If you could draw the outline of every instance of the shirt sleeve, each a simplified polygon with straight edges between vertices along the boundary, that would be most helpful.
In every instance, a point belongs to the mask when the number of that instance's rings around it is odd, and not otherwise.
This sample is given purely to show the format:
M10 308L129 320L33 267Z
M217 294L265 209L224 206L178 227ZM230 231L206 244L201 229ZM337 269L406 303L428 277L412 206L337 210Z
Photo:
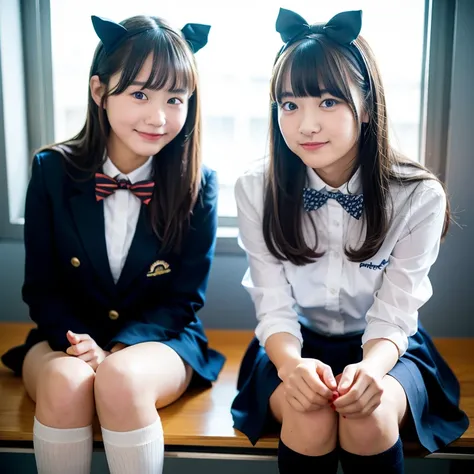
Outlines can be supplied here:
M237 180L235 187L235 196L237 205L239 234L239 245L246 251L249 267L241 283L250 295L255 307L258 322L255 332L261 346L265 345L267 339L272 335L278 333L289 333L296 337L302 345L302 337L297 313L294 308L295 304L291 287L285 275L284 264L270 253L264 240L262 228L263 200L263 176L245 175Z
M428 275L431 267L437 259L445 216L446 204L446 196L440 184L434 181L425 181L418 185L423 189L415 193L414 197L408 199L407 207L409 214L404 231L395 246L384 272L381 286L376 293L373 304L366 314L367 326L362 339L362 345L373 339L383 338L391 341L398 347L400 357L406 352L408 345L408 337L414 335L418 328L418 309L429 300L432 295L432 288Z

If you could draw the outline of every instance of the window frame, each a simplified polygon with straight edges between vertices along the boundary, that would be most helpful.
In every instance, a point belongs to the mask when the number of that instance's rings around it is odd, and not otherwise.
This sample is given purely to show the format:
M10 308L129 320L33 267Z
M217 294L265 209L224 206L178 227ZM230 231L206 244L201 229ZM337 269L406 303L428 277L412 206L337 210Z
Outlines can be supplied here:
M423 49L422 86L423 93L420 108L420 154L424 163L444 182L447 164L447 151L451 81L455 11L454 3L449 0L426 0ZM20 58L23 63L24 76L19 82L24 85L28 160L23 164L28 173L32 155L35 149L54 140L54 118L50 7L50 0L16 0L21 17L22 41ZM10 219L5 132L4 127L0 127L0 240L21 240L23 236L23 219ZM219 216L219 223L216 254L244 254L237 242L237 217ZM0 67L0 123L4 123L10 112L4 108L3 93L2 68ZM0 36L0 66L2 65L2 54L7 46L2 44ZM0 16L3 8L0 3ZM39 111L42 119L38 120Z

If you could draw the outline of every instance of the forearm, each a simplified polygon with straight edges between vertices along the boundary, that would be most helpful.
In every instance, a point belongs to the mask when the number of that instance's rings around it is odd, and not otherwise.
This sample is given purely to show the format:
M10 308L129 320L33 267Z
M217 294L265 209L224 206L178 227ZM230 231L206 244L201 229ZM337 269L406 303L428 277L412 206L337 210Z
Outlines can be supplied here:
M288 333L277 333L270 336L265 343L265 349L268 356L275 366L278 372L282 366L291 361L298 361L301 357L301 345L298 338Z
M369 364L377 370L383 376L387 374L395 365L399 358L399 354L397 346L391 341L387 339L372 339L365 343L363 347L363 361Z

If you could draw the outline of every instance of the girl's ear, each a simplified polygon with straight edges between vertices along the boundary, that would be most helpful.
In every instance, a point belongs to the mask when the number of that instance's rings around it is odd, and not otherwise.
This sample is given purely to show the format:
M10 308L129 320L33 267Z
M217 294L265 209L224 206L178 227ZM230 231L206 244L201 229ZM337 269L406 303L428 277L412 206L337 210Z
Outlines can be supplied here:
M102 84L98 75L95 75L91 77L90 82L90 87L91 95L94 101L99 108L101 105L101 100L104 93L104 85Z

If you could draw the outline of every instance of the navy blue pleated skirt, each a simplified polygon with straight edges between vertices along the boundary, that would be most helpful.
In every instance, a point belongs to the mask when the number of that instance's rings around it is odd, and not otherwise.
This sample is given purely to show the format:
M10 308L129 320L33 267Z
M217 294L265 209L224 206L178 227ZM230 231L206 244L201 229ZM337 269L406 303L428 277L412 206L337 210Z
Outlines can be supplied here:
M401 434L405 441L414 441L419 443L430 452L435 452L460 437L466 430L469 425L469 419L459 407L460 389L458 381L452 371L436 349L430 337L420 324L419 329L415 336L410 337L408 349L389 373L401 384L405 391L411 416L407 417L408 421ZM243 358L237 385L238 393L232 404L232 414L235 428L243 432L254 445L262 435L272 431L278 426L269 409L269 398L281 382L275 367L255 337L250 344ZM301 325L303 340L302 357L319 359L331 367L335 375L340 374L348 364L356 363L362 360L361 333L344 336L323 336Z
M189 387L209 387L216 380L224 365L225 361L224 355L208 346L208 342L203 329L201 322L199 321L186 327L176 338L158 341L172 348L193 370L193 376ZM12 370L16 375L21 376L23 362L27 353L34 345L48 339L38 328L33 328L29 332L25 341L22 345L11 348L5 354L1 355L1 360L5 366ZM105 341L94 339L100 345L105 345ZM110 340L111 336L106 340Z

